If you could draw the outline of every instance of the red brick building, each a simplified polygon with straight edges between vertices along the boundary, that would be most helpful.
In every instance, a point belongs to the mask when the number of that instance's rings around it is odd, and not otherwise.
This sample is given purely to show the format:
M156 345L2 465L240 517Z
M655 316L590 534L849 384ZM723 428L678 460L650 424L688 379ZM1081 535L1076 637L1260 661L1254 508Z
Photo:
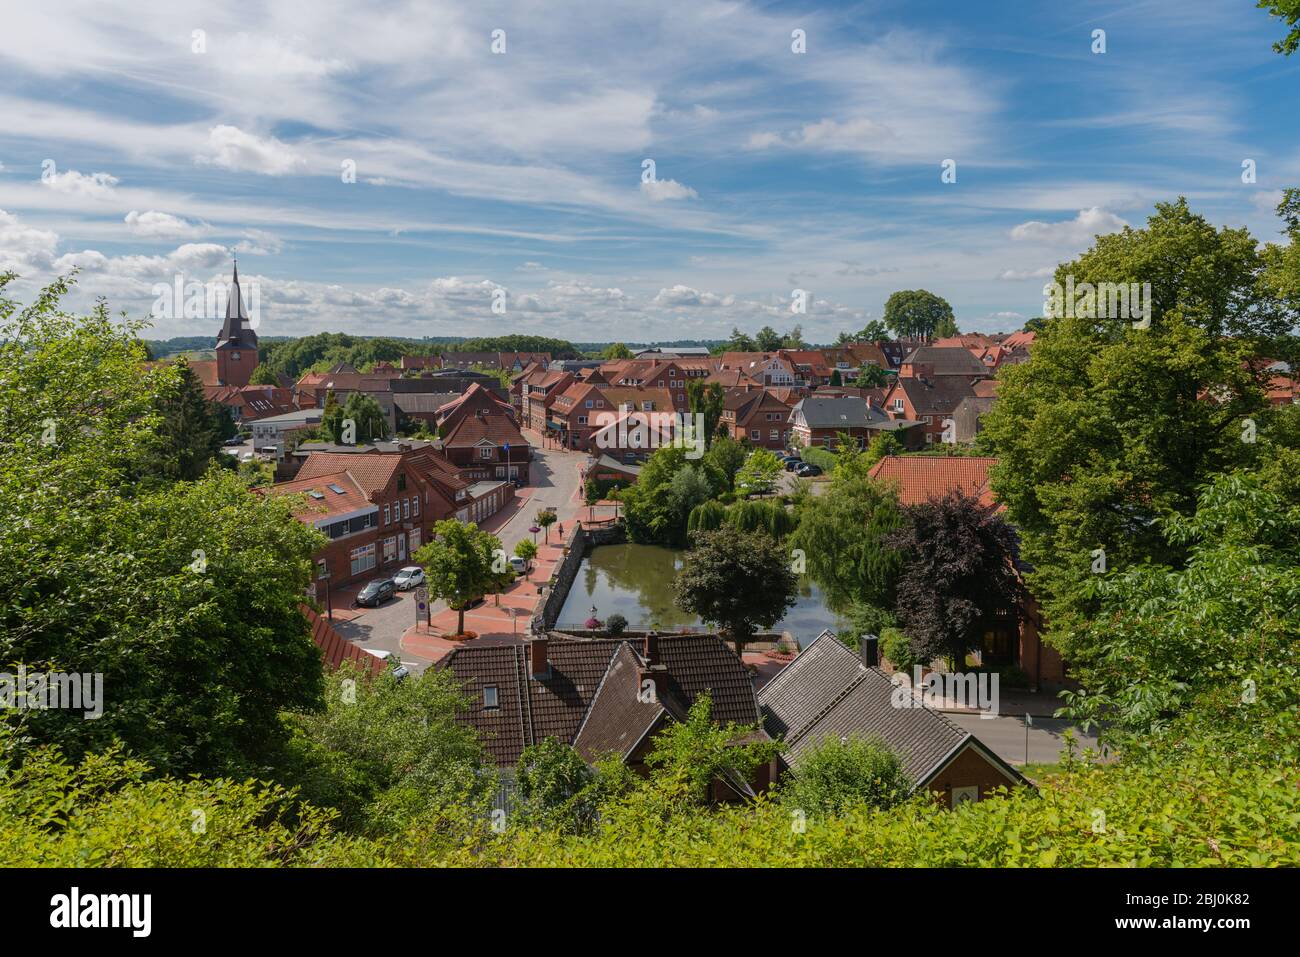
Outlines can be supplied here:
M524 484L530 484L532 449L509 412L499 408L494 413L485 407L463 414L449 415L440 442L441 449L451 463L460 469L465 478L475 482L494 480L513 481L517 479Z
M720 421L728 436L737 441L746 440L755 447L781 451L789 446L791 438L790 416L791 408L770 391L759 388L745 389L729 389L725 394Z

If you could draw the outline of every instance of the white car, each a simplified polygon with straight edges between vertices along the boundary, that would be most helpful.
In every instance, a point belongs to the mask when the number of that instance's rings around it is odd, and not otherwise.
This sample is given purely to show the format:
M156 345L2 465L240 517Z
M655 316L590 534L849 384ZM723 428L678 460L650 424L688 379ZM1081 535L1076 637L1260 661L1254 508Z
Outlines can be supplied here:
M511 566L514 571L520 574L525 573L528 569L528 562L524 558L517 556L512 556L509 560Z
M400 590L410 590L423 584L425 580L423 569L418 566L408 566L402 568L394 577L395 586Z

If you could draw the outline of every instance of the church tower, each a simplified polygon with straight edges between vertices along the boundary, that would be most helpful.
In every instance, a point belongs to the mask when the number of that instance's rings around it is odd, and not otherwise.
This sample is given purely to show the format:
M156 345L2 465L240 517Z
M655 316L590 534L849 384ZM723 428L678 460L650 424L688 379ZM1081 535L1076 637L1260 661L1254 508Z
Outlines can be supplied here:
M248 386L253 371L258 364L258 341L247 314L240 287L236 262L234 266L233 280L227 299L225 319L215 348L218 382L223 385L236 386Z

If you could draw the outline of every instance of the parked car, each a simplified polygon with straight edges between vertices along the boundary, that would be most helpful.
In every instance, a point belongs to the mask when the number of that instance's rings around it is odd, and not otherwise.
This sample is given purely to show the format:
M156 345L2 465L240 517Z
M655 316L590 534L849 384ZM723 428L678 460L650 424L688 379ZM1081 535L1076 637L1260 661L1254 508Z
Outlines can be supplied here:
M812 477L822 475L822 469L814 464L808 463L803 465L796 470L796 474L801 477Z
M524 558L517 556L512 556L509 560L511 566L514 571L520 574L525 573L528 569L528 563Z
M423 584L425 580L423 569L418 566L408 566L400 569L393 579L397 590L408 590L413 589Z
M388 578L374 580L366 584L358 594L356 600L357 605L365 607L377 607L385 601L395 597L397 589L393 579Z
M241 462L252 462L255 457L253 452L249 451L241 454L240 459Z
M409 676L410 672L408 668L390 651L386 650L365 648L365 651L386 663L393 661L398 665L393 671L393 677L399 681Z
M798 457L789 457L784 460L784 467L786 471L794 471L803 466L802 460Z
M243 445L244 439L238 436L236 436L224 440L223 445L229 447Z

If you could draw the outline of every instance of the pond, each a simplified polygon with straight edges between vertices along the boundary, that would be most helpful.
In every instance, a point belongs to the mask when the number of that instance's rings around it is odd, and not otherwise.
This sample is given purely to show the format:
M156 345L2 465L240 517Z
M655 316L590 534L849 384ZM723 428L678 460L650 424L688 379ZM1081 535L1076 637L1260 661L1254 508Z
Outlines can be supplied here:
M620 613L627 619L629 631L654 630L671 631L684 626L702 626L700 620L676 607L673 601L672 581L683 562L685 552L658 545L629 544L595 546L583 560L558 619L558 624L579 625L590 617L593 604L597 610L596 617L603 621L611 614ZM802 645L812 641L823 629L841 630L849 626L825 606L819 587L802 577L797 602L771 631L789 631Z

